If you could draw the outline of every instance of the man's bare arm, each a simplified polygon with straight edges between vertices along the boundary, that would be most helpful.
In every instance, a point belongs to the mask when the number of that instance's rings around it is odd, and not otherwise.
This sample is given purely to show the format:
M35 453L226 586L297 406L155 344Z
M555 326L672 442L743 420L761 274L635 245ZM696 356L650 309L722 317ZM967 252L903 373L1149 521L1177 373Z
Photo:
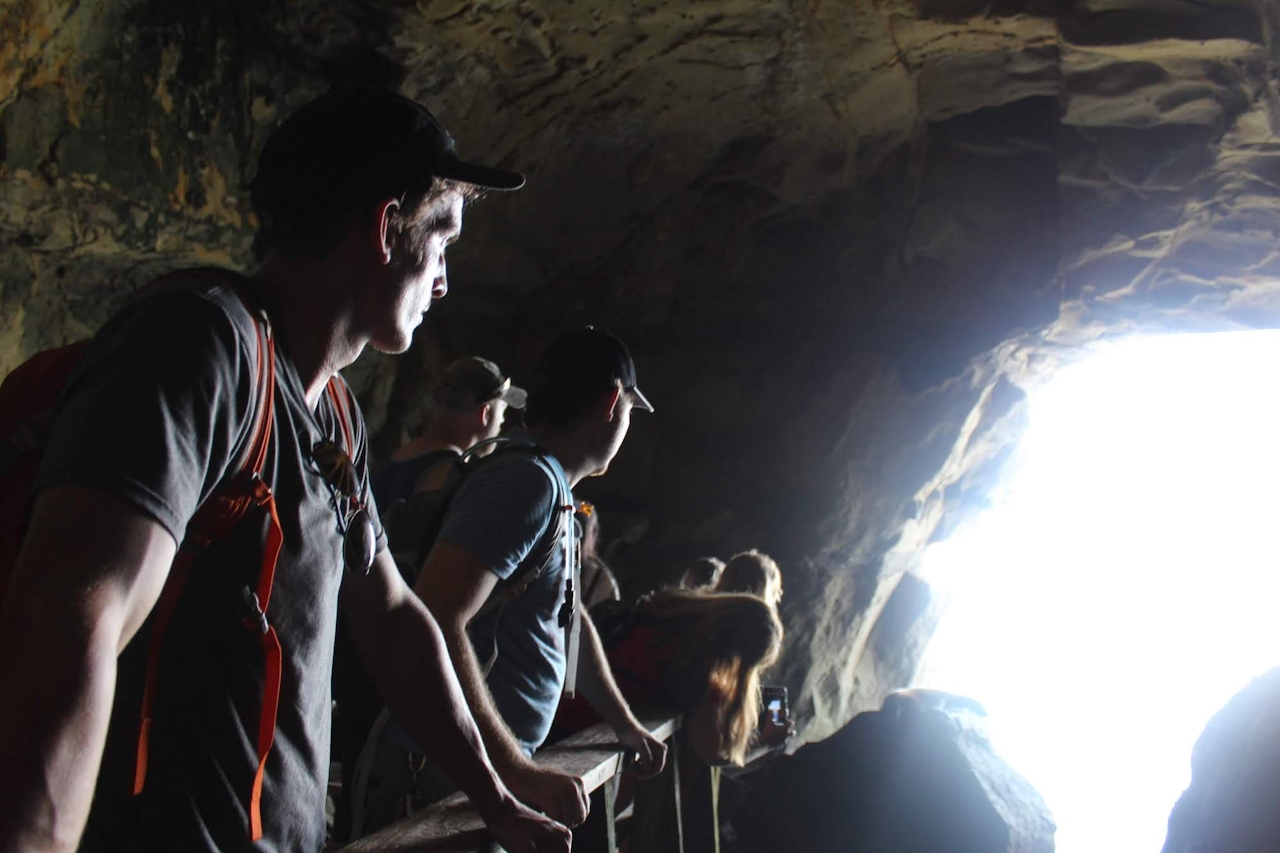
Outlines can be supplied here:
M447 774L464 789L503 846L510 850L527 849L568 851L570 837L567 829L520 806L490 764L480 734L451 665L444 639L432 615L404 582L385 548L378 554L369 576L362 578L350 576L344 581L343 604L361 657L391 710Z
M117 657L137 631L158 598L176 551L175 540L161 525L125 501L93 488L57 487L40 494L0 615L0 683L9 686L0 702L0 818L0 850L4 853L40 853L76 850L84 829L100 766L115 691Z
M518 796L571 826L581 823L587 815L588 799L580 781L573 777L540 768L529 759L495 707L481 668L467 633L467 625L479 612L497 584L497 576L478 558L465 549L447 542L437 542L428 555L415 590L439 622L460 684L490 754L507 784Z
M601 718L613 727L623 745L637 752L637 768L642 778L648 778L660 773L665 763L666 746L650 734L636 718L617 686L597 631L589 614L584 611L582 617L580 675L578 686L584 697Z

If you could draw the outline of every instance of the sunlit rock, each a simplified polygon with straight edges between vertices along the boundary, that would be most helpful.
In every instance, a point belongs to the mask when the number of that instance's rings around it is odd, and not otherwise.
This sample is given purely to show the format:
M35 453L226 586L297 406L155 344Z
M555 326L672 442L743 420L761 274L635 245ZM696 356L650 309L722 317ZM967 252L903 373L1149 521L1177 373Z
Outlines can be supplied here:
M1262 853L1280 848L1280 811L1275 807L1280 794L1280 668L1254 680L1209 721L1191 756L1192 782L1172 811L1163 853Z

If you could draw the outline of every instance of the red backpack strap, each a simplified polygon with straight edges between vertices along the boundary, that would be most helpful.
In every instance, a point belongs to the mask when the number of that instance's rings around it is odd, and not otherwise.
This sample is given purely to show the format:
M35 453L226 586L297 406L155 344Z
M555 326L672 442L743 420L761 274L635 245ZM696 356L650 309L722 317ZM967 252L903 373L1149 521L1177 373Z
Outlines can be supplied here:
M195 561L213 544L227 538L247 513L255 507L266 510L269 524L256 591L249 593L257 614L245 624L261 635L264 657L264 694L257 741L258 764L250 796L250 835L256 842L262 835L260 808L262 783L266 761L273 743L282 674L282 650L275 629L267 623L265 613L268 606L283 535L272 492L261 477L271 437L274 418L275 380L275 350L269 322L237 288L235 292L255 319L258 358L255 385L258 391L257 415L240 469L198 508L190 522L157 604L150 641L143 695L133 791L136 796L144 789L147 769L149 740L159 669L161 642Z
M344 440L344 448L350 459L354 461L357 449L354 445L352 422L353 418L348 407L351 403L350 394L336 375L328 381L326 388L336 413Z
M259 440L255 442L249 455L249 462L238 478L252 497L253 505L263 508L267 514L269 524L263 550L256 592L252 596L256 618L245 620L246 627L259 633L264 663L264 684L257 739L257 765L250 792L250 839L256 841L262 838L261 801L266 762L273 744L278 715L283 666L283 652L277 633L266 617L273 588L275 572L283 542L283 533L273 494L261 477L266 457L274 411L275 374L274 341L268 338L266 394L259 412L265 410L265 423L260 425Z
M257 624L249 626L260 631L264 660L264 690L257 741L258 763L252 785L250 800L250 840L257 841L262 837L261 804L262 788L266 762L273 743L278 714L283 664L282 650L276 630L266 619L265 614L269 603L276 565L283 540L283 536L274 498L262 480L258 479L255 483L261 487L261 503L268 513L270 524L265 545L257 595L258 611Z

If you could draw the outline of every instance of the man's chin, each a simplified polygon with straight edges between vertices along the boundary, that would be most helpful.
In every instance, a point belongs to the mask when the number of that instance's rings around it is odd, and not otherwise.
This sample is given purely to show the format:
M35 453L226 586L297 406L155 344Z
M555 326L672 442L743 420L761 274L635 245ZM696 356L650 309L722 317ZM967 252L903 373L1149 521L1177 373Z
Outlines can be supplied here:
M393 338L386 340L374 339L369 342L369 346L378 352L389 355L396 355L404 353L410 348L413 338L413 329L406 333L397 335Z
M370 346L379 352L390 355L402 354L409 349L412 343L414 334L416 330L426 318L425 310L413 320L405 324L406 328L396 328L394 335L384 340L375 339L370 341Z

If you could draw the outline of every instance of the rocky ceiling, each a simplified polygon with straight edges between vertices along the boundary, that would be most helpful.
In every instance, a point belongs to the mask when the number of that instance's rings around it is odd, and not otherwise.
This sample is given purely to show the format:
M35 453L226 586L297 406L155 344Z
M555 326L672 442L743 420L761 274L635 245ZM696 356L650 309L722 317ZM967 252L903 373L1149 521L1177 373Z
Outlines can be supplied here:
M979 499L1016 432L1023 384L1097 337L1142 328L1217 329L1280 325L1280 162L1276 0L757 0L425 0L418 2L226 0L216 3L18 0L0 9L0 373L37 349L89 334L120 300L155 272L191 262L248 266L253 221L244 189L260 144L283 116L334 82L391 85L427 103L457 134L462 151L527 171L527 190L476 204L451 264L452 293L432 313L409 356L368 356L352 369L382 449L392 446L441 360L472 351L493 355L521 373L542 341L572 324L594 321L631 341L659 415L638 425L612 476L593 484L620 569L637 589L691 556L755 545L777 554L786 572L789 649L778 677L790 684L806 739L820 738L909 678L932 620L928 588L910 572L925 542Z

